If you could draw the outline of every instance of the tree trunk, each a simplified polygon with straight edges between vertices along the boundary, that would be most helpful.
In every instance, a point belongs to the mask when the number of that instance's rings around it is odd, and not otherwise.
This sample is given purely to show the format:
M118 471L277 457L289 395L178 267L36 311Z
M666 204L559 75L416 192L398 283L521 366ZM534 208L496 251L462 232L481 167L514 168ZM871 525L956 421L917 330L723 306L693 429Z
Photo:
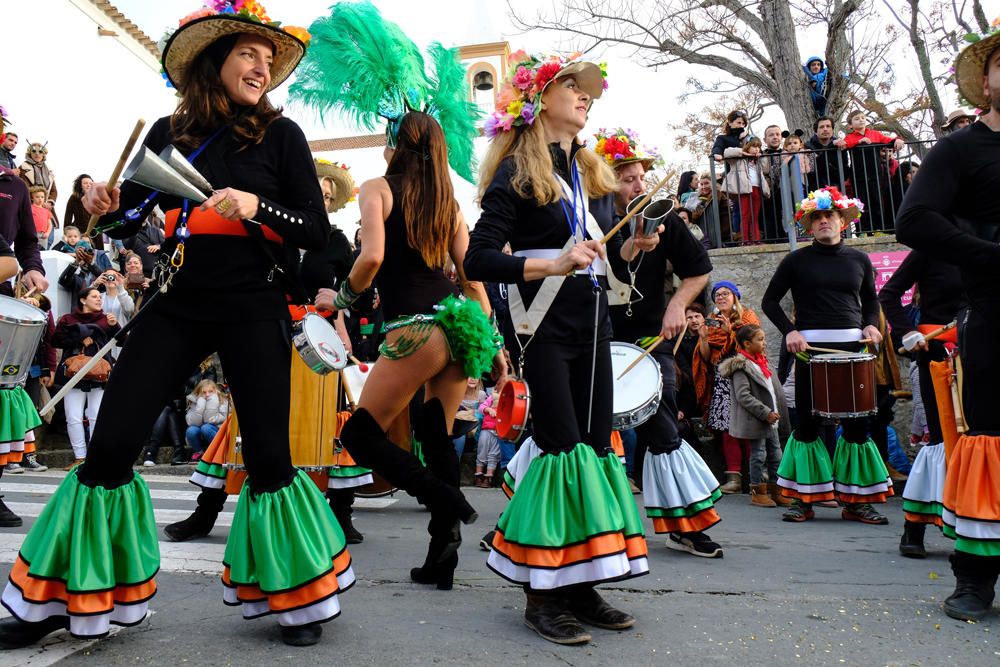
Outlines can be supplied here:
M760 7L764 30L760 36L766 44L773 68L772 73L775 85L775 100L784 113L787 126L790 130L801 129L805 132L809 132L816 117L811 101L809 84L803 70L790 5L787 1L775 0L762 0Z

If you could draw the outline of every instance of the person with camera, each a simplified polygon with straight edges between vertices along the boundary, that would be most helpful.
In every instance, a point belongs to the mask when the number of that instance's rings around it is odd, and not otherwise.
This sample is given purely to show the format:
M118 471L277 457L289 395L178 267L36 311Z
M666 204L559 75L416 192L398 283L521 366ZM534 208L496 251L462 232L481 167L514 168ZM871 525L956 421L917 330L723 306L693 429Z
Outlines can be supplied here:
M93 284L112 269L111 263L104 251L95 251L87 242L79 242L73 251L75 262L65 268L58 280L58 284L72 294L77 295L85 288Z
M121 329L116 315L102 311L102 293L95 287L91 286L79 291L77 307L72 312L60 317L50 344L63 350L63 360L56 373L56 385L64 385L79 367L109 341ZM79 383L66 394L64 406L70 442L74 452L75 460L68 470L83 462L87 453L87 441L82 420L85 414L89 422L91 433L94 431L112 359L106 357L107 365L99 364Z

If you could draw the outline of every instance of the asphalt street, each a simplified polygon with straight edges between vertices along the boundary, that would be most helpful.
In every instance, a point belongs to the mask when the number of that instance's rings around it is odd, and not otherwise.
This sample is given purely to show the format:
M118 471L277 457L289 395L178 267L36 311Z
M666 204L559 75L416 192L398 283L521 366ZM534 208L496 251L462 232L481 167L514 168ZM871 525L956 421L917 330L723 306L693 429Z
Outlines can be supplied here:
M718 506L723 522L709 532L725 549L725 558L709 560L667 550L663 539L648 532L650 575L602 588L610 601L638 617L637 625L628 632L593 631L594 641L585 647L561 647L541 640L522 624L523 593L488 570L478 542L507 503L500 490L465 489L482 519L466 530L453 592L409 583L409 568L421 563L426 547L426 513L407 495L357 501L356 526L365 534L365 543L351 547L358 584L341 596L342 616L325 625L322 644L307 649L284 646L274 620L243 621L239 610L221 604L220 563L235 500L231 499L210 537L182 545L161 541L163 563L150 618L138 627L121 630L101 641L79 642L60 632L39 647L0 653L0 666L165 664L208 665L340 664L357 665L493 664L568 665L758 664L791 665L1000 665L1000 612L977 624L955 621L944 616L940 606L955 584L946 558L952 545L935 530L927 531L928 560L912 560L899 557L897 546L902 526L901 501L893 498L886 509L891 525L871 526L842 521L838 510L819 508L817 520L804 524L781 523L779 510L750 507L747 495L725 497ZM5 578L21 540L64 473L5 475L0 486L10 507L26 518L23 528L0 530L0 572ZM148 476L159 527L186 516L193 509L197 490L180 477Z

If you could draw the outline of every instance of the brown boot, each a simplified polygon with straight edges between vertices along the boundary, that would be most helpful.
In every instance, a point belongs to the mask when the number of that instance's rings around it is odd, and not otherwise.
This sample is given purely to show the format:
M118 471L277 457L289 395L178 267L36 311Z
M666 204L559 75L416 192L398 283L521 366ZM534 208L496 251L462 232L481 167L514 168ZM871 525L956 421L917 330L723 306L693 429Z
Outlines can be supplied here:
M768 493L777 506L786 507L794 504L794 500L781 494L781 488L776 484L767 484Z
M742 490L742 477L740 473L726 472L727 482L720 487L720 491L725 494L739 494Z
M773 508L777 506L777 503L772 499L768 493L767 484L762 483L751 485L750 496L751 494L751 504L756 506Z

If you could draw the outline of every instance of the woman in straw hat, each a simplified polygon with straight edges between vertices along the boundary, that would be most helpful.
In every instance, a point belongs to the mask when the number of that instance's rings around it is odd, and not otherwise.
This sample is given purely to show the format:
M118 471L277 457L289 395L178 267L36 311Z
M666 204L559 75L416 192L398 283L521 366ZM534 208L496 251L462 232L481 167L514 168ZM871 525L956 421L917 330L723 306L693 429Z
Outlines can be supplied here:
M622 464L611 448L612 380L607 289L613 277L608 270L601 238L612 226L616 180L608 165L578 139L592 103L605 89L603 67L574 57L528 55L521 50L509 56L511 66L499 96L497 111L486 121L486 134L493 139L480 173L481 216L472 234L465 266L470 279L511 283L512 302L532 303L543 288L554 299L530 340L522 335L518 366L531 387L534 452L541 454L531 460L496 528L488 565L501 576L525 587L526 597L525 622L543 638L561 644L587 643L592 638L579 622L617 631L632 626L636 619L606 603L594 589L597 584L645 574L648 569L642 525ZM618 263L657 246L657 235L623 243L617 235L608 245L608 254ZM516 331L527 319L511 307ZM510 243L514 255L503 254L504 244Z
M955 592L945 600L944 609L949 616L964 620L980 620L991 609L1000 569L1000 413L996 410L995 387L1000 371L1000 352L996 344L1000 321L1000 293L997 288L1000 266L1000 235L996 224L1000 219L1000 201L994 194L1000 190L1000 17L991 24L992 34L966 37L973 42L960 53L954 67L961 97L984 112L973 125L942 138L929 152L902 205L896 224L899 240L931 257L961 266L961 284L968 298L968 310L960 314L958 339L962 363L962 406L968 430L961 435L947 462L942 517L944 534L957 540L951 563L956 580Z
M175 113L154 123L143 144L154 152L175 144L217 190L205 201L191 201L128 183L108 194L106 182L92 187L83 203L116 238L133 234L156 203L166 211L167 239L153 290L161 290L135 325L108 386L103 405L109 419L99 418L85 463L67 476L25 539L2 600L14 616L0 628L0 642L7 646L27 645L62 627L79 637L103 637L111 624L138 625L146 616L159 564L155 521L147 486L131 468L159 411L199 360L218 351L240 411L244 457L250 478L239 498L224 557L224 602L242 606L247 619L276 613L285 643L304 646L319 641L322 623L339 615L338 593L355 581L343 535L317 486L291 465L288 436L290 341L285 288L268 277L277 268L271 257L323 246L329 227L309 148L300 128L271 105L266 94L290 75L305 52L308 34L301 29L276 27L257 2L236 1L186 17L163 49L163 68L181 96Z
M832 186L812 192L798 204L796 219L815 241L783 258L760 301L764 312L784 336L787 350L795 356L797 419L779 468L777 483L784 495L797 500L783 516L784 521L801 522L815 518L812 503L836 498L843 506L842 519L872 524L888 524L888 520L874 509L871 503L884 503L892 491L887 471L874 442L869 436L870 421L866 416L842 419L843 435L838 441L832 462L819 434L820 418L812 413L813 400L807 351L812 345L858 353L860 339L869 339L876 345L882 342L878 327L880 312L874 285L874 270L867 254L842 244L842 231L860 216L864 206L859 200L847 198ZM781 306L781 299L791 291L796 318L793 323Z

